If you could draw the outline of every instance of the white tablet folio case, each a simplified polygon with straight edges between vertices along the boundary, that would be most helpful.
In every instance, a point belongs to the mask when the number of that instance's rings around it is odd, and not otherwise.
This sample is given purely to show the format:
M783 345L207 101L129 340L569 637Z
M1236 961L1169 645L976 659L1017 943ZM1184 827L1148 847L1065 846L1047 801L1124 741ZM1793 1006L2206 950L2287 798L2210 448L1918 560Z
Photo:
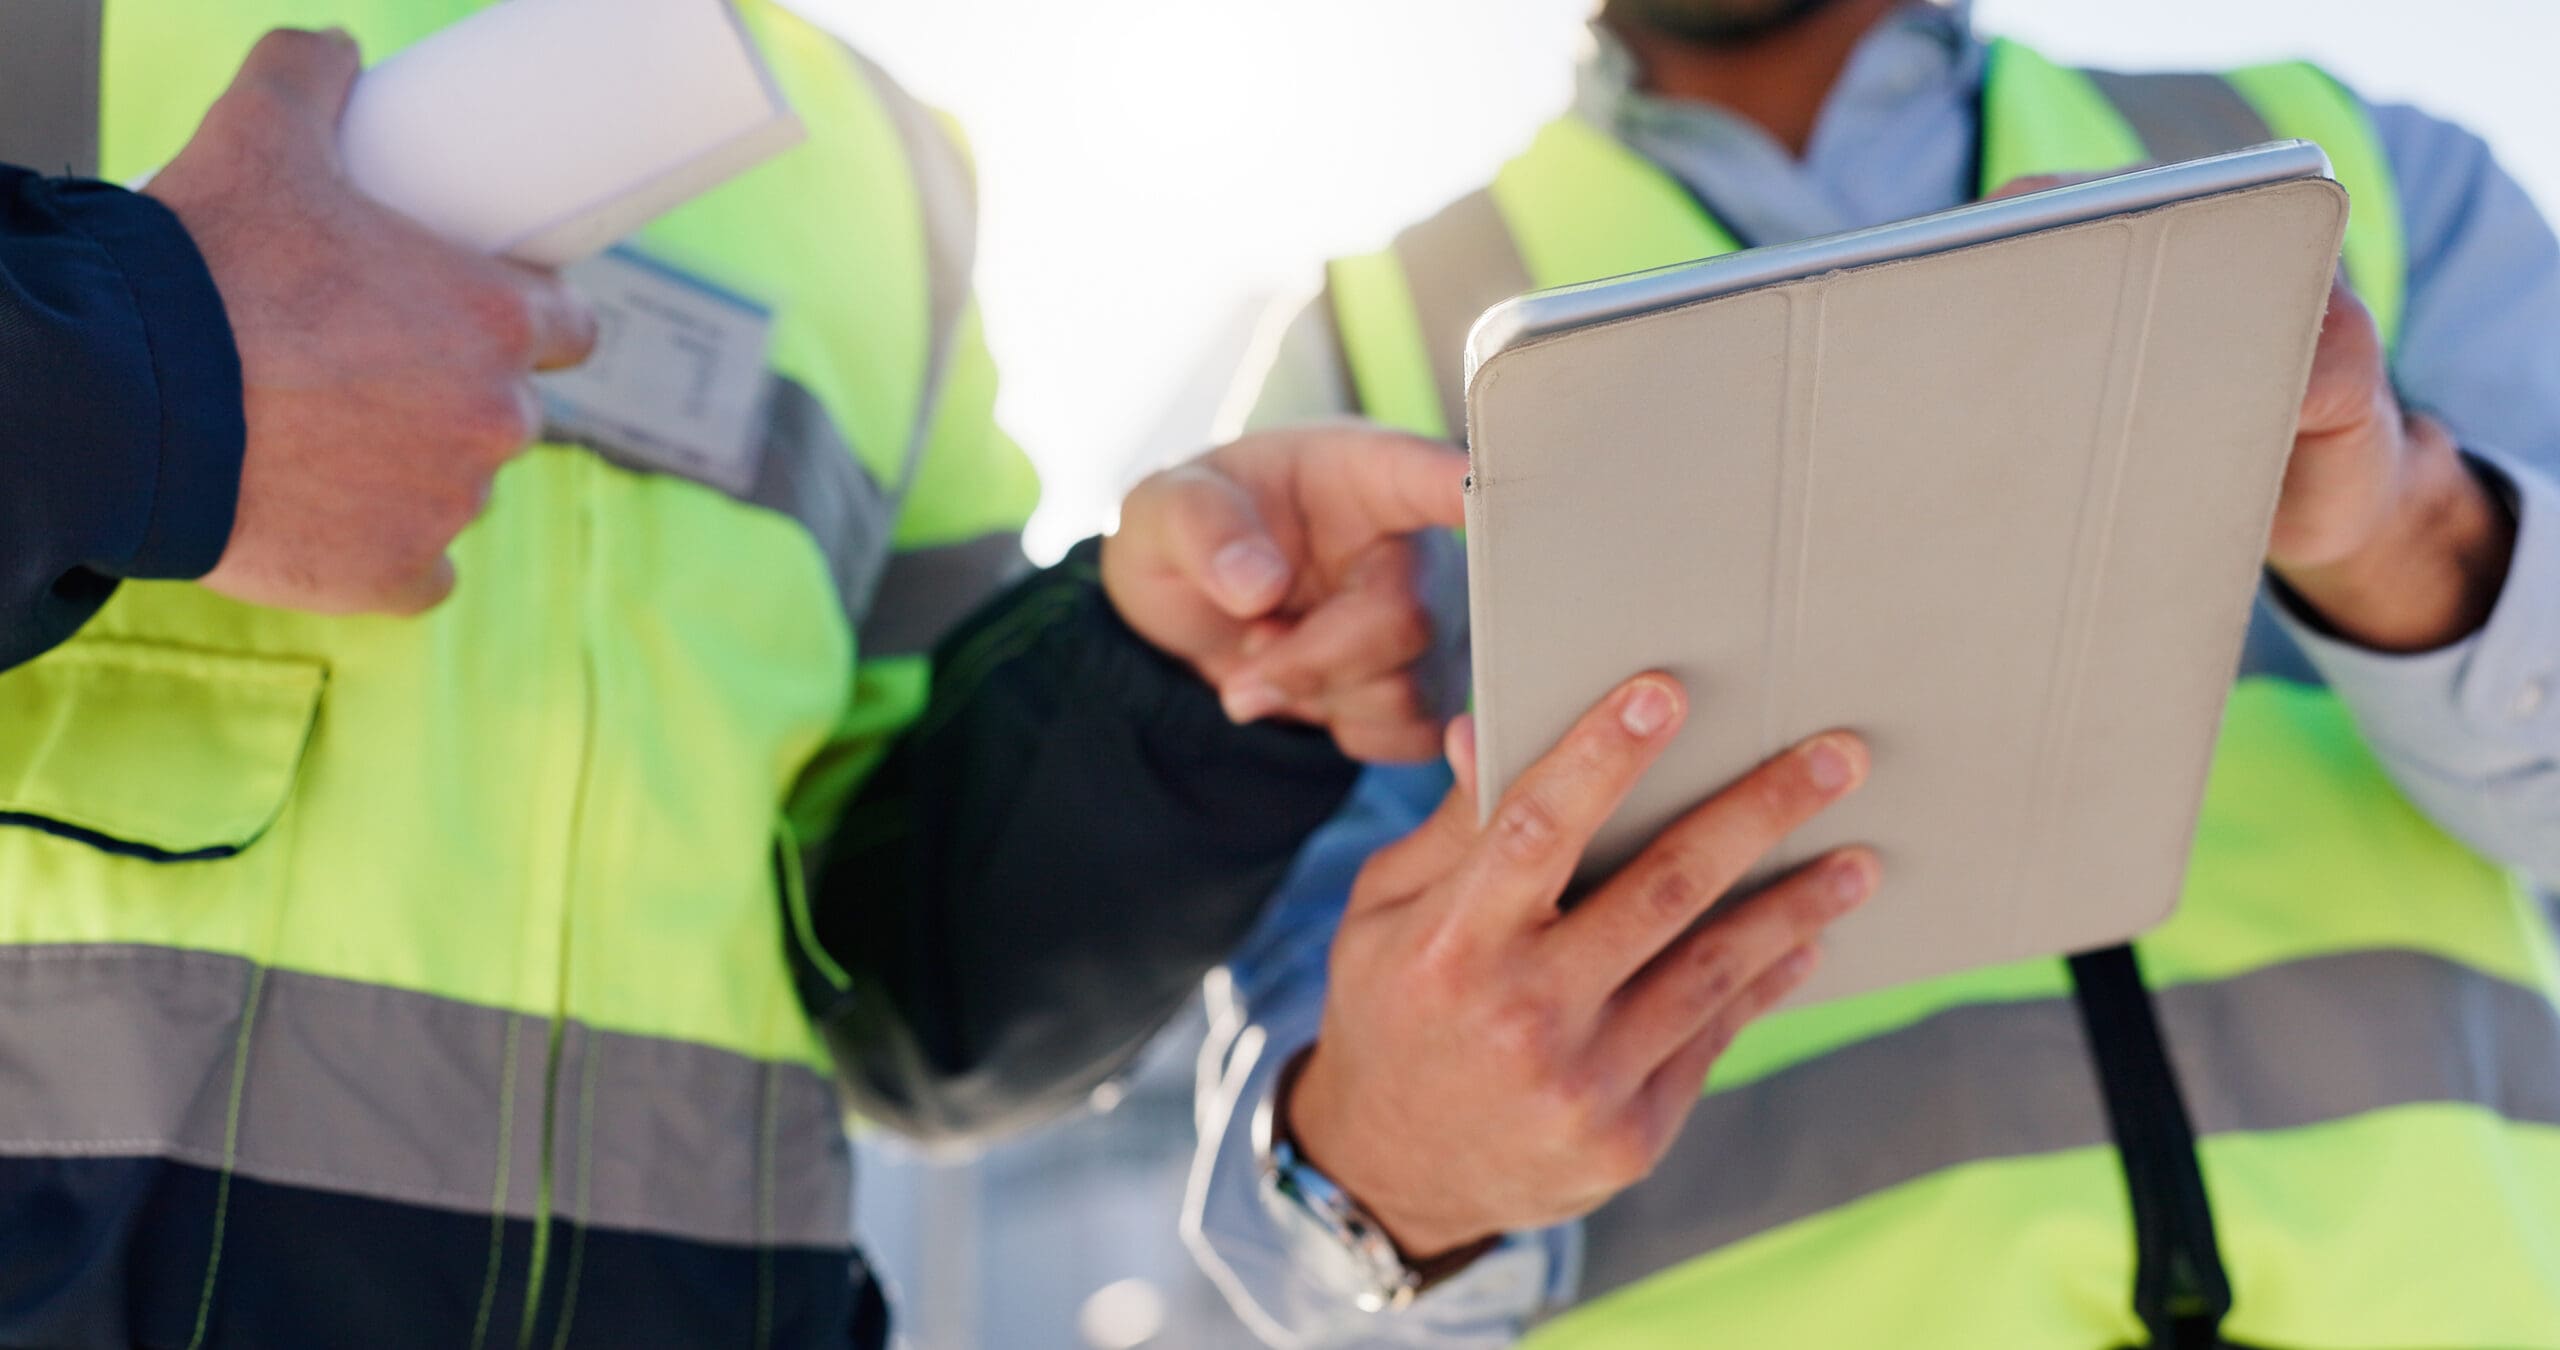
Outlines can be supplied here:
M1837 726L1864 733L1875 761L1865 789L1788 840L1757 882L1844 843L1876 846L1885 875L1877 898L1835 928L1802 1004L2004 961L2107 946L2153 927L2174 909L2347 216L2345 192L2317 173L1914 257L1834 270L1527 340L1475 341L1468 395L1472 470L1468 543L1480 759L1488 804L1613 685L1650 668L1682 678L1693 702L1688 724L1590 850L1584 880L1601 878L1713 791L1802 737Z
M536 266L561 267L595 255L658 216L800 142L804 132L728 0L508 0L432 34L362 75L351 95L341 123L341 145L350 178L360 189L462 245Z

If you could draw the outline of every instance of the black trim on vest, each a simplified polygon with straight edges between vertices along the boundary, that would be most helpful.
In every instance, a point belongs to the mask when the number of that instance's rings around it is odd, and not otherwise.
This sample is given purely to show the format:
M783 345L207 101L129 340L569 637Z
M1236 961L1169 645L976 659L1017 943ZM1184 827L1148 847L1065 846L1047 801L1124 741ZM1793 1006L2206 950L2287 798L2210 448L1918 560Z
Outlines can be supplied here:
M48 817L30 813L0 811L0 828L27 828L82 844L110 854L154 863L171 864L219 860L237 856L246 845L217 845L189 851L171 851L105 834Z
M2219 1328L2232 1303L2190 1122L2133 947L2121 945L2069 958L2076 1001L2126 1179L2138 1250L2133 1306L2149 1332L2151 1350L2212 1350L2223 1345Z

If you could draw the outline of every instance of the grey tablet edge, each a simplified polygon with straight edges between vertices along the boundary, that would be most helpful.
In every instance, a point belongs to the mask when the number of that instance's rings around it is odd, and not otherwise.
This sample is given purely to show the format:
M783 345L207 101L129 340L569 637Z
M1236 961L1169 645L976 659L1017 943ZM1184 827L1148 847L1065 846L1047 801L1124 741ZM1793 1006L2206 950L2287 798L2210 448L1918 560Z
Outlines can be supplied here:
M2185 162L2128 172L2013 197L1987 201L1905 221L1517 296L1492 307L1472 326L1465 355L1465 384L1470 388L1480 367L1501 353L1564 333L1829 272L1924 256L2204 197L2304 178L2333 178L2329 158L2313 141L2285 140Z

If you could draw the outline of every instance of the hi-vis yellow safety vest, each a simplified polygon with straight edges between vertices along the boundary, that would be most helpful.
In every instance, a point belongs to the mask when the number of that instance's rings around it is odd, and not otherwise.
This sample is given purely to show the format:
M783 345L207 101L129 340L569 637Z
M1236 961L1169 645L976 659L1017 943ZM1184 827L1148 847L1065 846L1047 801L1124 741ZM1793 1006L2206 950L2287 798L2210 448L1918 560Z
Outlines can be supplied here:
M85 1334L157 1345L845 1345L857 1313L848 1148L824 1052L794 993L785 944L808 941L793 871L885 743L922 708L931 641L1011 572L1036 481L992 419L994 375L969 291L973 205L963 153L946 128L845 47L766 0L739 6L809 132L806 143L667 217L633 241L645 255L772 310L761 469L748 492L619 467L591 449L539 446L499 476L488 512L457 544L458 592L424 619L325 618L253 609L185 584L129 584L74 641L0 678L0 1157L56 1208L0 1224L59 1236L59 1250L0 1252L0 1306L102 1284L130 1323ZM480 0L108 0L101 55L103 173L127 181L173 156L264 29L345 26L374 61L481 6Z
M1783 1013L1746 1032L1716 1070L1693 1119L1658 1172L1589 1219L1581 1304L1541 1326L1531 1343L1550 1347L2086 1347L2227 1342L2258 1347L2560 1347L2560 978L2548 919L2520 882L2444 835L2396 792L2337 700L2262 614L2229 709L2181 911L2122 963L2119 988L2077 990L2064 960L2020 963ZM1620 274L1734 250L1737 242L1679 182L1582 121L1554 122L1492 182L1375 255L1338 261L1330 271L1332 312L1360 400L1371 415L1432 435L1462 427L1457 361L1472 317L1508 293ZM2023 175L2110 169L2296 135L2322 143L2354 200L2345 264L2388 337L2403 311L2404 251L2392 179L2360 104L2314 68L2281 64L2214 76L2120 76L2069 71L2005 42L1994 47L1983 102L1983 190Z

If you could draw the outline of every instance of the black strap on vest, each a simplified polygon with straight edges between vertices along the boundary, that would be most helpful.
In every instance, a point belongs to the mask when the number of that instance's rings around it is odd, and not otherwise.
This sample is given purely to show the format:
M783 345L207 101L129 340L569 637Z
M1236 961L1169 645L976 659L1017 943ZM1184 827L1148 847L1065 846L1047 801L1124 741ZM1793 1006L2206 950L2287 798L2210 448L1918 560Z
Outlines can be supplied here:
M2147 1329L2152 1350L2219 1350L2220 1325L2232 1306L2232 1294L2221 1257L2192 1127L2161 1035L2154 1003L2130 945L2074 956L2069 962L2079 1009L2124 1171L2136 1233L2135 1310ZM2169 162L2234 149L2271 139L2266 122L2221 77L2207 74L2122 74L2087 70L2087 75L2136 133L2155 162Z
M2127 1184L2136 1235L2135 1309L2148 1331L2151 1350L2215 1350L2223 1345L2219 1328L2233 1300L2221 1259L2192 1127L2160 1031L2154 1005L2132 947L2121 945L2069 958L2076 1000Z
M97 171L101 16L103 0L0 0L0 161L51 174L93 175Z

